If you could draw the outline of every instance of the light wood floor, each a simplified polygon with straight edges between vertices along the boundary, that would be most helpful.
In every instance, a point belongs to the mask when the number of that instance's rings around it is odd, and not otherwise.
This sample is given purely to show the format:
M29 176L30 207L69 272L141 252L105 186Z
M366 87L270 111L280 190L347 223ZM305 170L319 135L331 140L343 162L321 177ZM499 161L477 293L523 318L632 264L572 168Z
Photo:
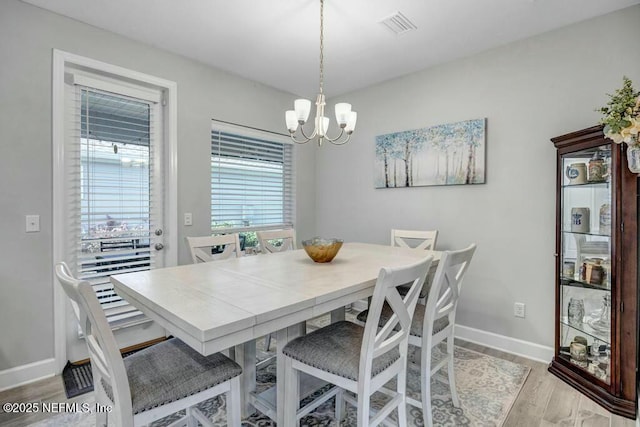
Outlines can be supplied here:
M587 427L635 427L635 421L611 414L548 372L546 364L530 360L478 345L456 340L457 345L528 366L532 369L523 388L509 414L503 427L539 427L562 426ZM83 395L71 400L66 399L60 375L0 393L0 403L11 402L70 402L87 400L91 395ZM48 414L8 414L0 410L0 425L10 427L23 426L47 418Z

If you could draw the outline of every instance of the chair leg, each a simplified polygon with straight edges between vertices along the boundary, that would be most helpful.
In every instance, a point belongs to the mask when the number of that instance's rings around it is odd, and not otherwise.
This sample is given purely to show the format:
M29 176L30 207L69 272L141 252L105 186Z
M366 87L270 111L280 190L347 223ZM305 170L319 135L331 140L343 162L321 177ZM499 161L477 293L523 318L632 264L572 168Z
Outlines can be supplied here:
M407 376L406 363L405 364L405 369L403 369L398 373L397 380L397 385L396 392L402 396L402 399L398 407L398 426L407 426L407 414L406 391L406 380Z
M423 425L426 427L433 427L430 386L431 380L431 340L427 338L425 346L423 344L421 359L421 395L423 418Z
M455 408L460 406L456 387L454 367L454 343L453 334L447 338L448 376L448 380L453 404Z
M344 393L343 389L339 388L337 393L335 397L335 416L336 422L339 427L343 419L345 412L345 403L343 397L343 393Z
M267 334L265 338L265 351L268 352L270 348L271 344L271 334Z
M370 396L366 393L358 393L357 400L358 398L357 419L357 427L368 427L370 419Z
M293 368L292 359L285 356L284 364L285 368L284 377L285 381L284 418L284 423L285 427L293 427L299 425L297 418L297 412L299 408L300 397L299 396L299 371Z
M192 407L188 407L187 409L186 407L186 415L187 427L198 427L198 423L195 417L194 418Z
M241 406L240 383L240 377L236 376L230 380L230 390L226 393L227 409L227 425L230 427L239 427L241 424Z

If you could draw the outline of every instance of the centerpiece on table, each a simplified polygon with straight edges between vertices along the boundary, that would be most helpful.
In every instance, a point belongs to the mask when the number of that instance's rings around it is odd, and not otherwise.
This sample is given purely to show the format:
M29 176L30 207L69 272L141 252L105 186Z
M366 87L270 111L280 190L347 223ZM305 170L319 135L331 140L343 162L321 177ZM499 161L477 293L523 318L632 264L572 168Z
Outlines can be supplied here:
M640 130L640 93L633 88L632 80L625 76L623 78L623 87L616 90L614 94L608 94L610 99L606 106L600 108L599 111L604 115L600 122L604 127L604 132L605 136L617 144L626 143L628 147L627 150L627 158L628 166L631 172L640 174L640 144L639 140Z

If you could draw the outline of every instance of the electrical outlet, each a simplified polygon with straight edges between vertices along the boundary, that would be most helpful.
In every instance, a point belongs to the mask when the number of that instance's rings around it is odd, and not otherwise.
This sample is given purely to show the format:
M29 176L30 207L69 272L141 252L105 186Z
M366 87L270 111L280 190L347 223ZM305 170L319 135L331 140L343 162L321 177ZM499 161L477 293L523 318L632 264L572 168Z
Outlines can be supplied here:
M517 317L525 318L525 305L526 304L517 302L515 303L514 304L514 316Z
M192 213L185 213L184 216L184 225L187 226L191 226L193 225L192 218Z

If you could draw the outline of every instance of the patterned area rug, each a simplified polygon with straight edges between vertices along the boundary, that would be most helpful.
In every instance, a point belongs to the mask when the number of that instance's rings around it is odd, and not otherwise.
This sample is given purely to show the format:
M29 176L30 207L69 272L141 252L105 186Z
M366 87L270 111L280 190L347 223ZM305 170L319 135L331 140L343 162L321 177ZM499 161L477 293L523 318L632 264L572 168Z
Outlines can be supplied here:
M433 423L438 426L500 426L504 421L512 405L519 393L530 370L528 367L459 347L455 347L455 366L457 385L461 405L460 409L453 407L447 385L438 380L432 380ZM82 427L95 425L95 417L89 414L75 413L66 413L31 425L40 427L45 426L67 426ZM202 403L199 408L217 425L226 426L226 405L224 397L218 397ZM335 425L333 414L333 399L302 420L302 426L324 426ZM408 392L419 400L419 366L411 363L408 378ZM275 364L271 364L258 372L259 388L265 388L275 384ZM246 427L271 427L277 424L265 416L256 413L244 420L242 425ZM421 410L410 407L408 419L410 426L423 426ZM342 426L355 426L355 409L347 405L347 414ZM177 414L151 424L158 427L167 425L177 418ZM386 396L374 394L374 406L381 406Z

